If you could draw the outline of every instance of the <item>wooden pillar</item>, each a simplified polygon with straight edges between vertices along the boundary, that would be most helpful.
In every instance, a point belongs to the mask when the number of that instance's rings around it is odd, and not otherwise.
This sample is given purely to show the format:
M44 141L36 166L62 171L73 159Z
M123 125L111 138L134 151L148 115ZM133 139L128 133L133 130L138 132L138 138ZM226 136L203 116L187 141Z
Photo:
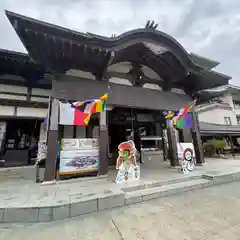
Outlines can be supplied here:
M51 108L49 119L48 137L47 144L47 159L45 165L44 181L51 181L55 179L56 177L56 166L58 150L58 124L59 108L59 104L58 100L54 99L50 100Z
M192 143L193 142L192 133L191 129L183 129L182 133L183 131L183 138L184 142L188 143Z
M161 151L162 149L163 155L163 161L166 161L167 159L167 148L164 137L165 137L164 134L164 130L161 123L159 122L157 122L156 125L156 136L160 136L162 139L161 141L157 141L157 146Z
M161 123L160 122L156 122L156 136L158 136L162 137L163 133L162 135ZM161 142L159 141L156 142L156 146L159 150L161 147Z
M234 150L234 144L232 138L232 137L230 134L229 136L231 147L232 156L235 157L235 150L234 152L235 148Z
M99 137L99 156L100 160L99 167L99 175L103 175L108 173L108 144L109 138L108 134L107 117L107 111L105 110L104 112L100 113L100 118Z
M170 165L173 167L178 166L179 164L177 152L177 142L175 132L173 128L172 127L168 127L167 130L168 142L168 146L169 150L168 148L169 153L168 153L170 161Z
M196 161L197 164L201 164L205 163L202 144L200 133L198 118L196 113L193 108L192 114L193 112L193 123L192 136L194 148L195 149Z
M7 122L8 121L2 121L0 124L0 158L4 156L6 141L7 139L6 138Z
M166 161L167 161L168 154L167 141L168 143L167 136L167 129L162 129L162 142L163 156L163 160Z

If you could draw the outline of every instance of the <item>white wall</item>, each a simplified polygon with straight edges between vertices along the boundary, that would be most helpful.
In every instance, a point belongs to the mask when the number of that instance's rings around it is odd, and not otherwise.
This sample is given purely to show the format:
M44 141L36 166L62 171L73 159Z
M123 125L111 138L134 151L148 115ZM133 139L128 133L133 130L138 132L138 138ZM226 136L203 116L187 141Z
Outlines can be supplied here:
M232 97L233 102L234 100L238 102L240 101L240 92L239 94L234 94ZM240 116L240 108L238 107L235 108L235 106L233 106L234 108L234 110L237 116Z
M14 114L15 108L12 106L4 106L0 105L0 116L14 116Z
M236 125L237 124L237 120L236 117L239 116L240 116L240 109L236 109L234 108L233 99L234 98L230 92L226 93L218 99L222 100L222 102L227 104L233 109L231 110L221 109L219 108L211 109L207 111L197 113L199 114L199 121L207 122L212 123L221 124L225 124L224 116L225 117L230 117L231 119L232 125Z
M49 109L37 108L21 107L17 107L16 116L20 117L33 118L39 118L44 119L46 117L48 110Z
M8 85L4 84L0 84L0 91L6 93L14 93L27 94L28 90L27 91L27 87L20 86Z
M4 117L8 116L15 117L38 118L44 119L46 115L48 110L47 109L30 107L24 107L10 106L12 105L6 106L0 105L0 117ZM7 99L16 100L27 101L27 97L28 91L27 87L10 85L2 84L0 84L0 99ZM48 102L50 98L48 98L51 94L51 90L37 88L33 88L32 91L32 95L38 95L34 97L31 97L30 101L39 102ZM18 93L20 95L13 95L14 93Z
M27 97L28 91L27 87L10 85L2 84L0 84L0 99L9 99L14 100L27 101ZM34 88L33 87L31 94L34 96L31 96L30 101L39 102L46 102L46 104L49 100L48 98L51 94L51 90L46 89ZM18 93L20 95L14 95L14 93Z
M6 99L17 100L21 100L26 101L27 99L27 93L28 91L26 87L21 86L17 86L2 84L0 84L0 91L1 91L0 95L0 99ZM23 95L12 95L15 93L21 94Z
M218 98L221 99L224 103L228 103L231 108L232 106L234 113L237 115L235 116L240 116L240 109L238 108L234 108L234 105L233 100L238 100L239 102L240 98L240 94L231 95L230 93L227 93L223 96Z
M240 116L240 109L234 109L236 115L239 116Z
M226 124L224 118L225 117L230 117L231 119L232 125L236 125L237 123L236 115L234 111L233 110L229 110L217 108L213 109L211 109L207 111L198 112L198 117L200 122L205 122L217 124L221 124L225 125Z
M36 88L32 88L31 93L32 95L36 95L48 97L51 95L51 90L45 89Z
M109 79L109 82L119 84L125 85L132 86L132 83L127 79L113 77Z
M27 96L25 95L26 96L21 96L10 94L0 93L0 99L4 99L19 100L26 101L27 100Z
M228 92L227 94L225 94L222 96L218 98L224 102L222 103L227 103L230 107L234 108L232 94L231 96Z

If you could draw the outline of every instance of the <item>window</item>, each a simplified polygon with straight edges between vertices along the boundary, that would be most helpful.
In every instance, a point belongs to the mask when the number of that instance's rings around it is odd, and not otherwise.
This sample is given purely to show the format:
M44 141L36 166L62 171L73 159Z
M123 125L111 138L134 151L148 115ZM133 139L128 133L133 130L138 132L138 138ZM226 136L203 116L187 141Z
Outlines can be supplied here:
M27 149L31 146L31 141L33 141L33 136L35 140L38 139L40 130L40 121L32 120L18 119L16 120L10 120L7 122L6 139L6 148L17 149Z
M232 125L231 118L229 117L224 117L225 124L228 125Z
M74 127L70 125L64 125L63 130L63 138L67 139L68 138L73 138L74 132Z
M233 100L235 101L233 101L234 107L236 109L240 109L240 101Z
M240 116L235 117L237 118L237 124L240 124Z
M63 126L62 127L63 133L62 137L67 139L68 138L86 138L86 136L87 128L85 127L77 126L65 125ZM92 134L90 134L91 136L92 138ZM93 128L88 129L90 130Z
M60 137L63 138L69 139L82 138L98 138L99 134L99 122L98 115L94 113L91 118L89 122L88 126L82 126L64 125L60 125Z
M80 126L76 126L76 138L85 138L86 136L86 127Z

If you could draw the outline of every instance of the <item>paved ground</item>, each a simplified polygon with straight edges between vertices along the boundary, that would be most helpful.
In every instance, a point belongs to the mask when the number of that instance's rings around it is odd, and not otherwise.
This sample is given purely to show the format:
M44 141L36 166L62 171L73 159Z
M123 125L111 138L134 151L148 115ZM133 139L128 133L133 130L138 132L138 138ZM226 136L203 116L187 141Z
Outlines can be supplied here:
M53 185L43 185L32 182L27 182L23 180L19 181L17 180L9 182L0 182L0 208L11 207L47 206L58 205L63 202L69 203L71 196L79 194L82 196L92 194L100 194L107 190L116 190L122 186L113 183L117 172L113 169L109 174L109 178L91 180L79 179L61 182L61 183ZM139 183L147 183L153 181L163 181L180 178L187 176L173 168L169 168L169 162L163 162L151 160L152 163L141 165L141 178ZM200 175L207 172L216 171L239 171L240 167L240 159L238 158L234 160L228 159L229 160L218 159L207 161L206 165L201 167L197 167L195 171L190 175Z
M110 211L87 215L63 221L59 221L54 223L34 224L0 225L0 240L16 240L20 239L29 240L51 239L66 240L112 240L129 239L133 240L137 239L154 240L209 240L236 240L240 239L240 193L239 182L236 182L174 196L150 201L121 208L114 209Z

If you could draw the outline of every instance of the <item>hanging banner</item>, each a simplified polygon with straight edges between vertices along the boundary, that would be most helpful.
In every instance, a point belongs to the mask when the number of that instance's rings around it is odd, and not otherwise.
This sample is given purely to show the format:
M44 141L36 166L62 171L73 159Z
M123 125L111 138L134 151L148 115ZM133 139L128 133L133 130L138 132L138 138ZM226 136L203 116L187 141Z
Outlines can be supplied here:
M180 170L184 173L191 172L194 170L195 162L195 153L193 144L191 143L179 142L181 143L177 143L178 155L179 160L180 164Z
M60 101L59 105L59 109L60 113L59 122L60 125L80 126L84 126L88 125L84 122L84 119L89 115L87 114L82 112L72 107L70 103L61 103Z
M39 164L41 162L45 161L47 158L47 142L46 144L47 138L47 125L46 127L45 123L41 123L40 128L40 132L38 144L38 150L37 154L36 163L34 164Z
M47 146L46 142L40 142L39 140L38 145L38 151L37 155L36 164L37 164L47 159Z
M40 128L39 142L46 142L47 140L47 125L44 125L44 123L41 123Z
M59 175L66 175L79 174L84 173L97 172L99 168L99 154L98 139L89 139L85 138L87 139L63 139L62 142L61 147L62 149L60 153L60 158Z
M118 170L116 179L116 183L125 182L129 181L130 180L135 180L140 179L140 168L141 167L136 164L136 158L135 153L136 155L136 150L134 142L132 140L125 142L121 143L118 147L119 153L116 164L116 169Z

